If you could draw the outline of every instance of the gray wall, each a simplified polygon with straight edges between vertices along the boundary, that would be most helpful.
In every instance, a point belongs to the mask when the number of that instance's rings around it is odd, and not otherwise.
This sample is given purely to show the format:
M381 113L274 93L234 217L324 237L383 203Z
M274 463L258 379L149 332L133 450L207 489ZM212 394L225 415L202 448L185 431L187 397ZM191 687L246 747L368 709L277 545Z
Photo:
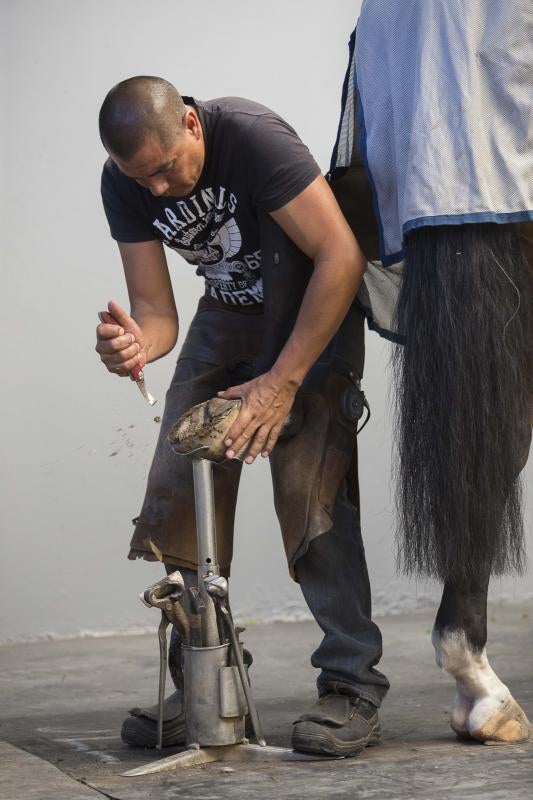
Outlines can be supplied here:
M347 40L360 4L336 0L326 3L301 0L179 2L175 0L2 0L0 21L3 95L1 247L3 272L1 461L2 533L0 639L153 626L155 617L138 602L136 594L159 574L159 566L125 561L131 519L139 510L157 428L151 411L131 384L106 374L93 351L96 313L110 297L127 300L116 245L110 239L99 199L99 176L105 155L98 139L96 121L100 103L112 83L135 73L161 74L183 91L204 98L233 94L253 98L273 107L293 123L325 170L336 130ZM377 609L396 609L426 603L437 596L436 586L409 582L397 576L392 557L390 474L390 416L387 406L387 345L371 334L368 341L366 390L373 407L372 423L361 436L361 470L365 537ZM268 471L264 463L246 469L238 515L233 587L234 603L242 618L297 617L305 612L298 589L287 577L279 534L272 507ZM202 287L190 267L169 257L184 334ZM531 577L494 583L493 598L519 599L532 594ZM151 389L162 400L176 354L146 369Z

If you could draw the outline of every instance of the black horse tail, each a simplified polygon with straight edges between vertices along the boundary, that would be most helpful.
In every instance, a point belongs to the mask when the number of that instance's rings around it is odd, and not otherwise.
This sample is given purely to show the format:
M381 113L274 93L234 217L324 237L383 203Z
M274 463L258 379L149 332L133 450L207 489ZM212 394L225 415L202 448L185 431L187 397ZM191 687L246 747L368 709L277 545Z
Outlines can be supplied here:
M396 387L398 544L399 562L406 573L434 576L442 580L467 579L474 575L523 571L525 561L520 473L527 459L531 430L533 319L533 291L531 270L514 225L471 224L455 226L423 227L406 236L405 273L397 311L398 330L405 336L405 346L396 348L393 360Z

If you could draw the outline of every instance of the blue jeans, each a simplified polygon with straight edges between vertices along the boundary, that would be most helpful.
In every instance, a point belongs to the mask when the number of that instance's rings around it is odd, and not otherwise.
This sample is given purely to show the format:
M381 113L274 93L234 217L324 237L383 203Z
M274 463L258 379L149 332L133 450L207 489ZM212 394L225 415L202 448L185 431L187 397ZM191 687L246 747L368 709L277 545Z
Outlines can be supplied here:
M371 594L363 544L357 511L347 499L345 490L341 490L336 503L333 529L312 540L306 553L297 560L295 567L296 575L309 608L324 633L324 638L311 658L311 664L321 670L317 683L319 696L331 691L343 690L360 696L379 706L389 687L388 679L374 667L382 656L382 638L379 628L371 619Z

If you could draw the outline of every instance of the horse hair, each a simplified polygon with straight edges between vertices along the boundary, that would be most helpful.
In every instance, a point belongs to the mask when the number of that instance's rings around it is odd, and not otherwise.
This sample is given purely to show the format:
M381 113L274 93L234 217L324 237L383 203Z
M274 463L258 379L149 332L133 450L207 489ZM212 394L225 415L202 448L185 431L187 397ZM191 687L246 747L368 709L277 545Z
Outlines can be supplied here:
M454 226L423 227L406 236L405 271L397 309L398 330L405 336L405 344L394 349L393 362L395 382L397 506L398 510L397 553L401 569L409 574L430 575L443 581L467 579L482 573L497 575L524 569L525 555L520 472L527 458L531 427L531 367L533 363L533 290L530 269L513 225L471 224Z

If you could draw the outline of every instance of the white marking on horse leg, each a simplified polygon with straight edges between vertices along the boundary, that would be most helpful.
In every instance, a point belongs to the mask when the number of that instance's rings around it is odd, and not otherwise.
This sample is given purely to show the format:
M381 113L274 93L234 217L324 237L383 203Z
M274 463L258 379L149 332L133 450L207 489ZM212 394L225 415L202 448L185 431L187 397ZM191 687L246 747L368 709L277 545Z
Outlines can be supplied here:
M525 741L533 735L533 730L523 711L514 699L506 685L499 679L489 664L485 649L479 652L474 651L467 640L464 631L460 630L442 632L434 628L432 638L435 649L437 664L455 678L457 691L452 711L450 723L453 730L460 736L469 736L485 742L514 742Z

